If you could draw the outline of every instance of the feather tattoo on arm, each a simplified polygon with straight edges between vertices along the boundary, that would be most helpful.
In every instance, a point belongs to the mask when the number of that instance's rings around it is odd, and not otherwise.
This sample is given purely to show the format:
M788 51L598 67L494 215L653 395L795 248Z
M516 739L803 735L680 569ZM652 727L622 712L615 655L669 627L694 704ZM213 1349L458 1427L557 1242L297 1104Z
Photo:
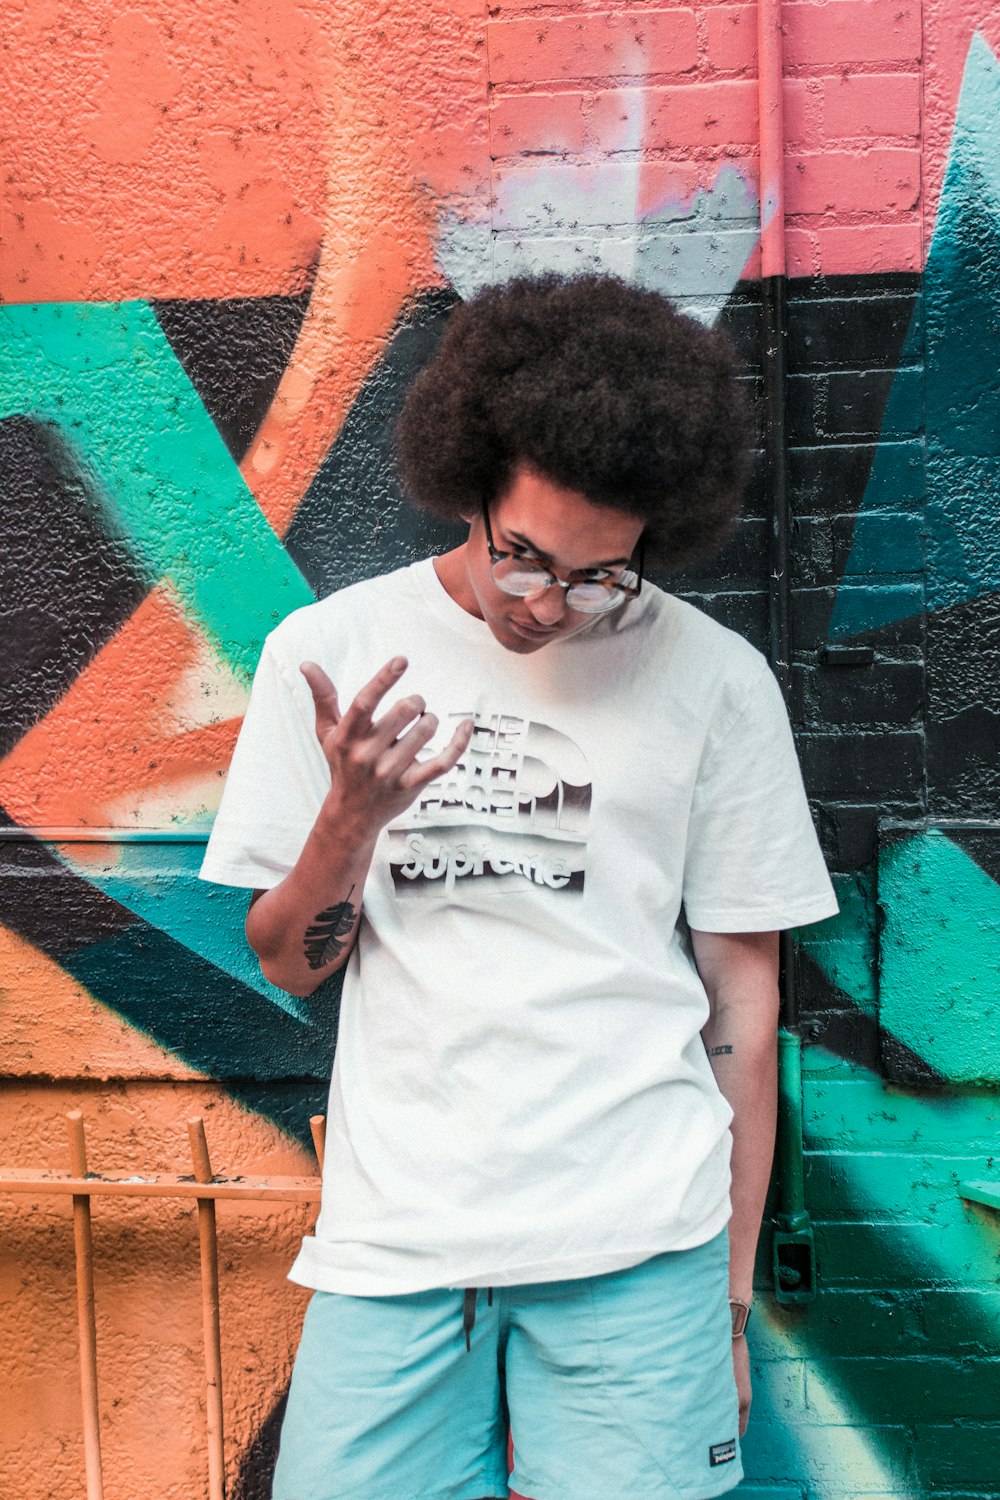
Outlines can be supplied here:
M316 915L312 923L305 931L304 953L310 968L314 970L320 969L338 957L348 945L349 936L357 920L358 912L350 901L354 888L353 883L345 900L327 908Z

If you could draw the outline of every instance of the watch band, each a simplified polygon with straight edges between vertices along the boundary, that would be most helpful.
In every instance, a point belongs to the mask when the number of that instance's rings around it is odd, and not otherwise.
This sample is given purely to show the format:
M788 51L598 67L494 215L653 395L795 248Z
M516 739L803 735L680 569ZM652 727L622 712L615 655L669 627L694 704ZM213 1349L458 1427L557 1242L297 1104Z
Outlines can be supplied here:
M732 1327L732 1339L742 1337L745 1333L751 1312L751 1305L739 1299L729 1298Z

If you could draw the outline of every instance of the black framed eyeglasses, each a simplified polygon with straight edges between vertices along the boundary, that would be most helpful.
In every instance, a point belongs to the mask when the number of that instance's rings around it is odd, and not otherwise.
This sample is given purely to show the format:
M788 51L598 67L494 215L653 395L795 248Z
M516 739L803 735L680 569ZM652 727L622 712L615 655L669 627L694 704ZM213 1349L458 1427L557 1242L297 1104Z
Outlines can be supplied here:
M483 501L482 509L487 545L491 560L491 574L498 587L508 595L524 597L553 586L563 589L567 607L581 613L598 614L612 610L640 593L643 575L644 545L640 537L636 566L592 571L594 576L572 581L561 580L543 564L521 553L500 551L495 546L491 530L488 505Z

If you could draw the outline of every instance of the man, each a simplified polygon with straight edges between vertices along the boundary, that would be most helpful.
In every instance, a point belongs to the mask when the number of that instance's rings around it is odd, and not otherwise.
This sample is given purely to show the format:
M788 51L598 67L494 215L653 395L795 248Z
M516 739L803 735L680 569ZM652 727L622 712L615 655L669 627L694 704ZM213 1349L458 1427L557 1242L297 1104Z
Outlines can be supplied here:
M642 579L648 555L676 565L715 545L733 520L743 479L745 424L724 340L675 313L663 298L611 278L545 276L483 291L453 315L438 354L412 386L398 430L402 474L412 500L469 526L468 540L448 554L355 586L291 616L269 637L202 874L255 889L246 932L269 980L300 997L348 963L329 1113L322 1213L291 1274L314 1291L294 1372L275 1482L275 1500L468 1500L507 1495L506 1427L514 1436L513 1489L536 1500L618 1495L708 1500L741 1478L737 1433L751 1402L744 1328L774 1135L777 931L830 915L836 907L810 821L781 696L764 660L740 638Z

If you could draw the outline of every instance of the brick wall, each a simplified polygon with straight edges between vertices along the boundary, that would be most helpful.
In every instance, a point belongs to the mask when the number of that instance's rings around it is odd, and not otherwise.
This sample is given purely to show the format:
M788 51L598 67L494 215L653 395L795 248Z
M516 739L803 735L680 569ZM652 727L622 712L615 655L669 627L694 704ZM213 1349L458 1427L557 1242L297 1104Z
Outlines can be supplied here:
M242 943L242 897L198 886L194 875L264 632L294 605L444 544L448 535L401 505L387 438L405 384L433 349L457 296L518 269L603 267L636 277L731 331L754 391L761 382L754 6L402 0L391 15L356 0L249 0L225 15L197 0L128 13L49 0L16 11L7 37L8 249L1 266L4 665L0 757L0 983L10 1086L0 1100L8 1156L63 1166L61 1110L82 1104L92 1122L94 1165L114 1172L177 1168L188 1113L205 1112L220 1164L279 1172L308 1168L305 1119L323 1100L337 996L308 1016L260 979ZM766 1244L753 1346L757 1394L745 1493L760 1497L995 1496L1000 1412L996 1211L961 1197L960 1184L995 1179L998 1016L1000 455L998 402L1000 22L980 0L793 0L785 6L790 482L794 516L792 710L814 811L842 901L842 916L801 936L798 974L806 1029L807 1198L817 1232L819 1298L807 1308L779 1309L769 1296ZM197 1284L179 1277L192 1226L111 1212L96 1216L109 1497L198 1493L202 1420L187 1386L199 1363ZM18 1217L0 1200L9 1442L0 1470L23 1496L83 1493L68 1314L52 1292L69 1274L66 1214L55 1204ZM244 1500L264 1495L301 1297L281 1280L302 1215L222 1224L234 1276L222 1324L231 1388L229 1489ZM767 619L767 534L758 461L741 525L711 568L663 581L763 646ZM173 843L73 842L53 829L179 833Z

